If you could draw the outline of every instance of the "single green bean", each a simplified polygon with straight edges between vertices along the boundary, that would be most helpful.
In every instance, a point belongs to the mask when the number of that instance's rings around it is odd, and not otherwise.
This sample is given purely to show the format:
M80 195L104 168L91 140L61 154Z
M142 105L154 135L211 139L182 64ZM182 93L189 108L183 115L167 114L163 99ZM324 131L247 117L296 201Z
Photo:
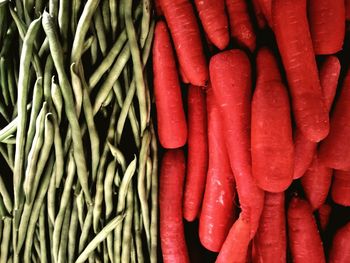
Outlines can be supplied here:
M2 232L1 242L0 251L0 262L7 262L8 256L10 253L10 243L11 237L12 223L10 218L5 218L4 221L4 226Z
M141 47L143 47L145 43L149 32L150 26L151 8L151 1L149 0L144 0L142 1L143 5L143 8L141 26L140 43Z
M81 4L81 0L72 0L72 7L71 24L71 31L73 35L76 33L76 30L78 22L78 15Z
M124 215L118 215L113 219L95 236L81 253L75 262L76 263L81 263L85 262L92 251L96 249L96 248L108 235L108 234L121 224L124 218Z
M87 242L90 230L92 225L93 213L93 208L91 205L88 209L87 215L86 215L83 226L81 232L80 238L79 240L78 253L81 254Z
M54 131L54 138L55 156L56 160L55 165L55 184L56 188L59 188L63 175L64 171L64 154L63 149L62 142L58 120L54 117L53 119Z
M39 238L37 234L37 231L35 231L34 240L33 239L34 248L36 253L35 254L37 255L32 254L32 262L34 262L33 260L33 256L34 257L36 261L39 257L40 259L40 253L41 255L40 248L40 243ZM36 230L38 229L37 227Z
M48 262L47 252L46 241L46 235L45 216L45 210L46 206L44 202L40 210L39 221L39 225L40 243L40 259L42 263L44 263Z
M45 7L46 1L42 0L35 0L35 13L36 17L39 17L42 13Z
M84 43L83 51L82 52L83 54L90 49L93 42L97 40L95 38L92 34L91 37L90 35Z
M16 132L18 123L18 119L17 117L14 119L3 128L0 131L0 142L4 142L2 141L7 138L11 135L12 135Z
M71 202L69 202L68 205L67 210L66 208L63 224L61 234L60 244L58 256L58 262L61 263L67 262L67 248L68 244L69 226L71 214Z
M15 105L16 101L16 96L17 86L15 82L14 74L12 66L10 66L7 71L8 89L9 89L10 97L12 105Z
M78 211L78 217L81 230L82 228L83 230L85 214L84 207L85 202L84 200L83 191L79 191L81 192L76 196L77 207Z
M152 169L151 192L151 223L150 228L151 246L150 259L151 263L157 263L157 259L158 229L158 157L157 144L157 140L152 122L150 126L152 138L151 142L152 158Z
M111 90L105 100L102 104L101 106L103 107L107 107L113 100L114 96L115 95L113 91Z
M146 200L149 200L149 194L151 193L152 175L152 160L148 153L147 155L146 168Z
M7 81L6 62L5 58L1 57L0 60L0 84L4 101L6 105L9 105L10 101L9 89L8 88Z
M54 224L56 216L56 189L55 185L56 179L55 175L55 171L53 169L53 173L50 180L49 188L47 197L48 217L49 225L52 225L52 229ZM50 238L50 242L54 239ZM52 248L52 243L51 246Z
M102 15L104 26L106 30L106 31L108 34L111 30L111 25L109 5L109 0L102 0Z
M58 19L58 23L60 34L63 44L63 48L64 52L66 52L68 47L68 35L70 15L69 11L70 9L70 0L60 0L59 2Z
M77 239L78 225L79 225L78 218L78 212L76 199L74 199L73 202L73 207L71 216L69 224L68 239L68 263L73 263L75 258L76 243Z
M117 10L117 1L115 0L109 0L110 18L111 23L112 39L114 40L116 36L117 32L118 21Z
M103 242L103 254L102 252L103 256L103 263L109 263L111 262L108 255L107 247L107 243L106 238Z
M80 78L75 68L76 64L74 63L72 63L70 67L71 79L72 87L74 95L75 101L75 109L78 117L80 115L82 107L83 94L82 85Z
M12 213L13 207L12 199L8 191L1 175L0 176L0 194L2 195L4 204L8 212Z
M64 69L64 64L62 54L62 49L60 44L58 38L56 31L55 31L53 22L48 13L44 12L43 19L43 26L46 34L49 40L50 48L51 52L58 75L59 81L60 86L64 100L65 106L65 110L71 129L72 133L73 149L74 157L77 167L77 172L79 180L85 195L86 195L87 203L91 206L92 201L88 185L88 175L85 158L81 132L76 112L75 113L74 105L72 89Z
M13 45L13 41L16 29L16 25L15 22L12 22L9 28L8 28L5 36L3 42L0 54L0 57L4 57L9 54Z
M57 120L59 124L61 122L63 105L63 100L61 90L59 86L55 81L54 78L55 78L53 75L51 85L51 96L54 107L57 114Z
M9 156L8 151L3 147L6 147L2 144L0 144L0 153L5 160L10 169L13 170L13 163ZM7 146L9 146L8 144Z
M131 263L135 263L137 262L136 259L136 255L135 246L133 238L133 236L131 236L131 244L130 257L130 261Z
M59 0L49 0L49 11L50 15L55 19L56 22L58 16L59 8Z
M126 162L122 152L115 146L109 142L108 141L108 145L112 155L113 155L121 166L123 173L125 172L126 168Z
M106 174L104 182L104 191L105 211L105 216L107 220L111 217L113 210L113 181L116 171L116 160L112 160L108 165L106 170Z
M119 20L120 24L120 28L123 29L125 28L125 18L124 20L125 7L124 7L125 5L123 1L120 1L118 10L119 12L119 16L120 22Z
M93 41L91 45L90 51L91 59L91 65L95 65L97 61L98 57L98 41ZM97 40L97 36L95 28L91 25L91 30L95 40L96 38Z
M140 221L142 216L140 216L139 206L138 195L137 197L137 192L134 192L134 223L135 241L137 258L137 262L142 263L144 262L143 248L142 239L141 235L142 235L141 223Z
M132 233L133 210L133 187L130 183L127 195L126 206L125 218L123 222L122 252L121 255L121 262L130 262L131 239Z
M24 39L21 57L19 73L17 106L18 108L18 122L19 124L17 129L16 144L15 160L14 165L14 192L15 212L14 216L18 218L19 216L17 214L20 207L23 199L23 195L21 192L21 188L20 186L23 179L23 173L25 142L26 125L27 117L27 110L26 112L29 84L28 82L29 78L30 61L32 56L34 41L39 30L41 25L41 18L38 18L31 23L28 29L28 31Z
M97 7L96 11L93 18L96 32L97 34L97 39L98 39L101 52L104 57L106 56L107 49L107 45L106 34L102 17L101 11L99 7Z
M45 38L44 41L41 46L38 52L39 57L42 58L45 53L49 51L49 43L47 38Z
M9 211L8 212L4 203L2 195L0 195L0 220L4 220L6 218L10 216Z
M10 119L7 112L5 105L1 102L0 103L0 113L4 118L7 122L10 122Z

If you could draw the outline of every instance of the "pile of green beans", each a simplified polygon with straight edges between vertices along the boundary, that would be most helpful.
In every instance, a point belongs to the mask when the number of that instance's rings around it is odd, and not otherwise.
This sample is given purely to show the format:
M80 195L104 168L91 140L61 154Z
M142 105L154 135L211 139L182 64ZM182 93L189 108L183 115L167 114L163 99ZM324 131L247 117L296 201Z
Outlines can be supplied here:
M151 117L151 99L148 61L150 54L155 24L150 0L0 0L0 160L2 168L0 172L0 263L11 262L123 262L157 262L158 216L158 176L157 141Z

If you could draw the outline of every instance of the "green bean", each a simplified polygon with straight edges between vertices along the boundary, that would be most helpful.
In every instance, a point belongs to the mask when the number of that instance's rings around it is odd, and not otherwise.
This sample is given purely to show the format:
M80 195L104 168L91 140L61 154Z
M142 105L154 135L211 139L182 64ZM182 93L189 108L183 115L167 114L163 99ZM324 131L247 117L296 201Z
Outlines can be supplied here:
M10 121L5 105L0 102L0 113L4 118L7 122L11 122Z
M4 145L5 144L10 145L14 145L16 144L16 140L14 136L12 135L11 135L7 137L3 140Z
M30 16L34 6L34 0L24 0L24 13L26 22L29 23L31 22L31 20Z
M3 140L11 135L12 135L16 132L18 123L18 119L17 117L14 119L8 124L3 128L0 131L0 142L3 142Z
M138 199L137 192L135 192L134 195L134 226L135 238L136 250L137 258L137 262L142 263L144 262L143 247L142 242L142 238L141 236L142 232L141 228L140 215Z
M50 109L52 108L51 88L52 80L53 76L54 66L53 60L51 54L49 54L46 61L45 66L43 83L44 99L47 103Z
M9 54L10 51L13 45L13 40L16 28L16 25L13 21L10 26L7 30L6 34L4 37L4 38L0 54L0 57L4 57Z
M78 250L79 254L82 253L83 250L87 241L90 230L92 225L93 213L93 208L91 205L88 210L88 212L85 218L84 223L82 228L80 237L79 242Z
M60 246L61 232L68 204L70 200L71 196L71 191L76 171L76 168L72 154L69 154L68 162L67 167L67 176L62 195L61 200L59 211L55 220L54 226L53 239L53 246L52 248L54 256L55 262L59 261L58 260L59 248Z
M32 263L33 261L33 255L35 259L35 261L38 257L38 255L39 257L41 253L40 250L40 244L39 239L37 235L37 231L36 231L35 230L34 240L33 240L35 252L36 252L36 253L35 257L33 252L32 257ZM37 230L37 227L36 229Z
M157 262L157 248L158 238L157 234L158 228L158 159L157 144L157 140L152 122L150 125L152 138L151 142L152 158L153 163L152 164L152 169L151 192L151 223L150 228L151 244L151 248L150 257L151 263Z
M109 263L111 262L108 255L107 248L107 243L105 239L103 242L103 254L102 252L103 256L103 263ZM109 234L107 237L108 239Z
M2 156L5 160L10 169L13 170L13 163L11 159L10 161L10 157L9 157L7 152L5 148L4 150L4 145L2 144L0 144L0 152Z
M82 140L82 136L77 116L74 107L74 103L73 98L72 89L64 69L64 65L62 55L62 49L58 39L57 33L55 32L53 22L48 13L44 12L43 19L43 26L46 34L49 40L51 55L52 55L57 72L58 73L59 83L62 93L64 100L65 106L65 110L71 129L72 133L73 149L74 157L77 167L77 172L79 180L85 195L86 195L87 203L91 206L92 201L88 186L88 175L84 153L83 145ZM84 7L88 6L88 4Z
M62 94L59 86L55 83L54 76L52 77L51 92L52 101L56 111L57 115L57 120L59 124L61 121L62 112L63 104Z
M146 130L142 139L141 150L140 149L139 160L138 174L137 183L137 188L141 206L141 212L143 221L145 228L146 237L149 251L150 251L150 230L149 232L150 227L149 212L145 186L145 168L147 160L148 155L147 157L148 150L150 146L151 136L150 131Z
M79 63L81 58L84 40L85 40L85 36L90 26L92 17L95 12L95 11L99 4L100 0L88 0L84 7L84 8L79 20L73 42L71 56L71 63Z
M106 30L107 33L111 31L111 26L110 15L109 4L109 0L102 0L102 15L104 26Z
M73 263L75 258L76 242L77 238L78 224L79 224L78 219L78 214L77 203L75 199L73 201L73 207L71 216L69 224L69 229L68 234L69 232L68 239L68 263Z
M40 210L39 221L39 225L40 243L40 258L41 262L45 263L48 262L47 254L46 241L46 235L45 216L45 208L46 206L44 202Z
M119 80L116 80L114 84L113 85L113 93L115 94L117 101L119 107L122 107L123 103L123 94L121 86ZM109 94L110 94L112 90L108 93ZM107 95L106 100L108 96L109 95Z
M109 142L108 141L108 145L112 155L113 155L121 166L123 172L125 172L126 168L126 162L124 157L121 151L115 146Z
M0 59L0 84L2 88L2 93L4 100L5 104L8 105L9 105L10 101L10 97L7 82L7 78L6 67L5 63L7 62L5 60L2 56Z
M126 30L124 29L120 34L118 38L112 47L107 55L103 60L96 70L92 73L89 79L89 87L90 91L93 89L102 77L105 72L110 69L121 50L126 42L127 38ZM135 12L135 19L137 19L141 15L142 7L140 4L136 9Z
M94 19L94 23L97 35L97 39L98 39L101 52L103 56L106 56L107 49L107 45L106 34L103 22L101 11L99 7L97 7L96 11L93 18Z
M58 261L60 263L62 263L67 261L67 249L68 241L69 229L69 225L71 214L71 202L69 202L68 205L67 210L66 208L63 224L61 233L60 248L59 246Z
M125 5L123 1L120 1L119 7L118 12L119 10L120 27L120 28L124 29L125 27L125 21L124 17L125 9Z
M0 220L4 220L5 218L9 217L10 213L9 215L9 210L8 212L4 203L2 195L0 195Z
M78 214L79 224L80 224L80 228L83 228L85 215L84 208L84 198L83 193L84 192L80 191L76 198Z
M29 194L31 191L33 186L35 175L36 175L37 163L42 146L44 142L44 137L45 119L47 111L47 106L45 102L44 102L43 106L40 112L36 121L35 129L36 129L31 149L30 149L28 157L28 162L25 173L25 176L23 188L26 198L27 202L30 202Z
M0 31L0 37L1 41L3 39L3 35L7 32L4 31L6 30L7 26L7 5L0 5L0 26L1 24ZM3 30L4 28L5 30Z
M40 77L36 80L33 91L32 105L31 114L30 112L29 126L27 132L25 150L25 156L28 156L29 152L31 148L31 144L34 138L36 130L36 121L41 108L42 108L43 95L42 82L42 77ZM44 117L43 115L42 118Z
M107 107L112 101L114 97L114 92L111 90L105 100L102 104L101 106L103 107Z
M50 181L49 188L48 192L47 201L49 225L51 225L53 226L55 221L56 215L56 204L55 206L56 200L56 189L55 185L56 179L54 175L55 173L54 169ZM50 241L52 241L52 238L50 238ZM52 248L52 245L51 246Z
M0 0L0 7L8 3L8 0Z
M98 169L96 183L96 191L94 201L95 201L94 205L93 218L93 225L95 233L99 232L98 231L98 226L102 211L103 197L103 190L104 188L103 183L105 171L105 165L107 160L107 156L109 151L108 141L112 140L113 138L116 121L116 116L117 108L115 103L110 119L110 121L107 133L107 137L100 160L99 166Z
M126 206L125 218L123 224L122 250L121 257L121 262L126 263L130 262L131 239L132 231L133 211L133 187L130 183L127 195Z
M50 15L55 19L56 22L58 16L59 8L59 0L49 0L49 11Z
M40 180L42 173L43 175L44 169L45 167L50 154L54 139L54 127L52 119L52 114L50 113L46 115L45 122L44 139L45 137L43 148L41 149L40 156L38 160L37 168L33 186L30 192L29 199L30 199L35 196Z
M140 43L141 47L143 47L146 41L148 33L149 33L150 25L151 6L150 0L144 0L142 1L143 5L143 10L142 15L141 28Z
M117 1L115 0L111 0L109 1L110 13L111 27L112 35L112 39L114 40L116 36L118 23L117 10Z
M43 10L45 6L45 1L43 0L36 0L35 3L35 11L36 17L39 17L43 11Z
M149 200L149 195L151 191L152 177L152 160L148 153L147 155L146 168L146 200Z
M130 255L131 261L129 262L134 263L138 262L136 260L136 255L135 246L132 235L131 238L131 246Z
M108 234L121 224L124 218L124 215L118 215L113 219L95 236L86 247L80 254L75 263L81 263L85 262L92 251L96 249L96 248L108 235Z
M83 52L83 54L90 49L93 42L97 40L95 38L92 34L92 36L88 37L86 41L84 43L82 54Z
M16 86L13 70L14 69L10 66L7 71L8 89L9 89L10 97L12 105L15 105L16 101L16 96L17 84Z
M135 156L133 161L129 164L128 168L126 169L119 189L118 194L117 210L117 214L119 214L123 212L125 208L125 202L126 196L128 191L127 190L130 184L133 175L134 175L136 168L136 160L137 160L136 156ZM121 234L122 228L121 226L117 226L114 230L114 262L120 262L121 240Z
M49 239L49 243L51 249L52 245L53 229L53 224L51 224L50 218L48 221L48 227ZM50 248L49 252L50 252L50 256L51 262L54 262L52 251ZM50 184L51 186L51 181L53 180L50 180ZM50 187L49 185L49 190L47 191L50 191Z
M109 219L113 211L113 181L116 171L116 160L112 160L108 165L106 170L106 174L104 182L104 191L105 211L105 215L106 219Z
M94 65L96 64L98 57L98 41L93 41L91 45L90 51L91 59L91 64ZM95 28L92 26L91 25L91 30L95 40L96 38L97 40L97 36Z
M41 23L41 18L40 18L33 21L30 25L27 33L24 39L21 57L19 74L18 87L18 99L17 97L18 105L18 122L19 124L17 129L16 144L15 160L14 167L14 190L15 212L14 216L18 217L17 213L23 199L20 185L22 181L23 177L24 152L27 115L26 107L27 107L28 88L30 62L32 55L33 48L36 35L39 30Z
M47 38L45 38L44 41L41 46L38 52L39 57L42 58L44 54L48 51L49 51L49 43Z
M5 184L1 175L0 176L0 194L2 195L4 204L8 212L9 211L11 213L13 209L13 205L12 200L7 189Z
M70 67L71 78L72 86L73 91L75 100L75 109L78 117L79 116L80 116L82 105L83 96L82 85L79 75L76 73L75 68L76 63L72 63Z
M58 20L58 24L61 38L63 42L63 49L66 53L68 46L68 34L69 26L70 12L69 14L70 6L70 0L61 0L59 1Z
M38 193L32 209L30 217L30 221L28 225L28 228L25 241L24 262L30 262L30 257L32 245L34 234L36 223L40 214L40 210L48 189L50 181L50 174L51 176L54 160L54 156L52 153L48 162L47 168L42 179Z
M53 118L54 132L54 138L55 156L56 160L55 165L55 185L57 189L59 187L63 176L64 166L64 155L63 151L62 140L60 134L60 130L57 118Z
M3 231L3 227L4 221L3 220L0 220L0 241L2 238Z
M0 262L6 262L8 258L10 248L11 232L11 227L12 223L10 218L5 218L4 221L4 226L2 232L1 242L0 251Z

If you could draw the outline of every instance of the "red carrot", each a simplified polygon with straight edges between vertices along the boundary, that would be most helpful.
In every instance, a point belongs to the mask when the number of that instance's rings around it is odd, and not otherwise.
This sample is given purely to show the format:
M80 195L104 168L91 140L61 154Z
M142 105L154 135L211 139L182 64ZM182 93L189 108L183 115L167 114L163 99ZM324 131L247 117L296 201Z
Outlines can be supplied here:
M259 2L259 0L254 0L252 1L254 12L258 26L261 30L262 29L266 26L266 22L264 14Z
M340 96L336 103L333 111L331 117L331 127L330 132L327 138L321 143L319 151L319 156L324 165L335 169L344 170L350 170L350 127L349 123L350 113L350 71L348 71L344 81Z
M330 111L336 92L340 70L340 63L337 57L333 56L328 56L322 65L320 69L319 75L322 91L324 96L324 100L328 111ZM316 151L317 144L308 140L301 132L297 129L294 135L295 155L294 169L294 173L293 178L297 179L303 176L308 168L311 164Z
M231 35L234 40L241 46L248 48L252 53L256 46L256 38L252 23L249 14L247 4L245 0L225 0L226 4L227 11L229 16L229 20Z
M249 221L251 225L251 237L253 237L258 227L260 217L263 206L263 191L257 187L252 177L251 165L250 142L251 89L251 72L249 60L243 51L239 50L229 50L218 54L212 57L210 63L210 76L214 95L221 112L221 117L223 121L224 135L232 169L235 178L243 219Z
M294 149L292 135L292 127L288 93L281 81L273 81L279 78L277 64L267 49L258 54L257 62L258 68L258 78L252 101L251 136L252 166L253 176L258 186L266 191L273 192L281 192L288 188L292 181L293 174L294 154ZM267 62L265 67L264 61Z
M183 152L180 148L175 150L169 150L165 152L161 165L160 178L159 200L160 218L160 236L163 259L164 263L184 263L189 262L189 260L184 233L184 228L182 218L182 201L183 187L185 172L185 161Z
M341 205L346 206L350 206L350 172L336 170L334 174L334 176L331 191L331 195L334 202Z
M193 85L201 86L205 86L208 79L208 71L206 61L203 50L201 41L200 32L192 6L189 0L159 0L162 9L171 33L180 66L181 66L186 76Z
M181 79L182 82L186 84L189 84L190 83L183 70L180 65L179 67L179 72Z
M321 239L317 227L316 222L313 215L311 207L308 202L297 197L293 197L289 205L287 214L288 228L289 244L292 258L293 262L298 263L321 263L326 262Z
M241 216L232 226L228 235L224 243L216 260L216 263L228 263L226 262L235 263L245 263L247 258L247 253L250 241L250 234L251 230L250 228L251 224L243 218Z
M194 221L199 214L204 192L208 165L208 144L206 110L206 102L204 90L200 87L190 86L188 92L188 147L187 172L185 185L183 209L184 209L184 218L188 221Z
M228 154L225 145L220 113L214 97L212 88L208 87L207 95L208 129L209 163L206 184L199 224L199 235L202 245L209 250L216 252L219 251L234 221L235 207L235 188L234 177L230 166Z
M331 205L327 204L329 203L324 203L323 206L322 204L318 210L318 213L320 225L320 227L323 232L325 231L327 227L329 222L330 216L332 209Z
M195 0L195 4L201 21L204 29L211 42L220 49L224 49L228 45L229 41L229 37L228 20L226 15L225 8L224 0Z
M298 127L301 131L309 140L317 142L326 137L329 131L329 120L328 115L323 98L311 39L306 12L306 0L276 0L272 2L272 10L273 26L278 46L286 72L288 82L292 99L293 113Z
M185 116L183 108L180 86L177 71L170 40L166 25L162 20L156 24L155 35L153 49L153 61L154 83L154 88L156 103L157 113L158 133L160 142L164 148L177 148L182 146L186 143L187 135L187 129Z
M264 208L262 213L258 230L256 235L254 238L254 246L253 263L277 262L286 262L286 229L285 206L285 202L284 193L265 193L265 199Z
M270 26L271 28L272 26L272 0L258 0L260 4L262 11L265 17L265 18Z
M345 5L343 0L339 1L327 0L308 0L308 16L309 20L310 28L315 54L333 54L341 50L343 43L345 35Z
M346 263L350 262L350 241L349 243L350 237L350 223L347 223L347 224L339 229L334 236L331 251L330 249L329 263Z
M331 185L332 177L332 169L325 167L318 159L316 155L310 167L306 172L302 178L301 176L301 182L306 196L313 210L318 209L324 203L326 199Z
M269 81L273 81L282 82L282 80L277 62L275 57L271 50L265 47L262 47L258 52L256 61L257 67L258 77L257 82L264 83Z

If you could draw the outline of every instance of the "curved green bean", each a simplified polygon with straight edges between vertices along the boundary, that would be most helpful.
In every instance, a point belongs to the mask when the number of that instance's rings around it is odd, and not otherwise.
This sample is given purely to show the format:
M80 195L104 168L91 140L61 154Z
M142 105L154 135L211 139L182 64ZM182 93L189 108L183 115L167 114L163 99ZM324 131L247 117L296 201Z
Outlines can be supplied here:
M45 209L46 207L45 202L40 209L39 222L40 246L40 259L42 263L44 263L48 262L47 252L46 241L46 235L45 216Z
M58 122L59 123L61 122L62 116L61 118L62 114L63 103L62 94L60 88L54 80L55 76L52 77L51 88L51 94L52 102L55 108L57 114Z

